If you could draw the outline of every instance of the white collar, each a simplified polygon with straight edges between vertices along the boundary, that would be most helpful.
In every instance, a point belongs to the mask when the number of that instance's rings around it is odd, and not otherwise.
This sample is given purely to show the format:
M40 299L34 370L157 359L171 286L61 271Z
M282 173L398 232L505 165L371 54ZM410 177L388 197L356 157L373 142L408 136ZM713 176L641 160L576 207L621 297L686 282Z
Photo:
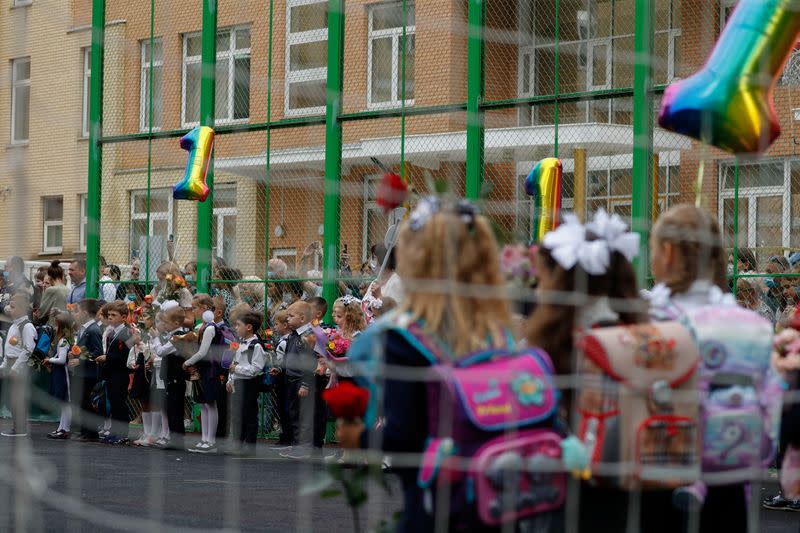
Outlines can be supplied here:
M15 325L19 327L23 322L28 321L28 317L25 315L14 320L13 323Z
M125 327L125 323L123 323L113 328L113 330L115 334L119 334L124 328Z
M312 328L311 323L308 323L303 325L296 330L297 335L302 335L309 331Z
M612 309L610 305L607 297L600 297L592 300L588 305L581 307L576 318L576 327L588 329L598 324L605 323L614 323L618 322L620 318L619 314Z
M181 327L175 329L169 332L170 335L174 335L178 332L183 331L183 328L179 328Z
M96 323L96 320L92 319L83 324L82 327L83 329L87 329L94 323Z
M246 339L243 340L241 344L240 342L240 346L242 346L249 343L254 340L257 340L258 337L255 334L250 337Z

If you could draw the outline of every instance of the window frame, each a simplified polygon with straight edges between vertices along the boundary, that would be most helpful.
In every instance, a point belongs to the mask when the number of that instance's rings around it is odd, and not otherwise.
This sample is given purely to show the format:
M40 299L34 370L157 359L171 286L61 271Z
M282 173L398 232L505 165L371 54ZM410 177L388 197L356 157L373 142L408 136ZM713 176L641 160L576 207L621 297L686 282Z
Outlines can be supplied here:
M90 116L91 76L91 46L82 48L83 61L82 94L82 117L81 138L89 138Z
M223 184L215 185L215 200L217 194L221 191L226 190L230 190L234 191L233 197L235 202L235 207L212 207L212 217L216 226L215 256L224 258L229 265L234 265L233 261L229 258L224 257L224 244L221 250L218 245L224 241L224 232L225 218L236 217L238 223L238 202L236 202L236 189L237 187L235 183L227 183Z
M30 141L30 103L32 88L30 73L31 58L28 56L26 57L15 58L11 60L11 110L10 133L10 143L13 145L27 145ZM18 89L23 87L28 87L29 91L28 95L29 103L28 116L25 118L28 122L28 137L24 139L15 139L15 133L18 116L16 108L17 100L17 95ZM29 68L29 77L25 80L21 81L17 80L17 65L28 62Z
M62 253L63 247L64 212L64 196L44 196L42 199L42 221L43 227L42 254L58 254ZM62 211L60 220L49 220L46 218L47 214L47 202L53 200L61 200L61 209ZM48 246L48 234L50 229L56 227L61 227L61 245L52 247Z
M252 38L252 29L248 24L224 28L218 28L217 33L217 39L222 32L228 32L229 46L227 51L217 51L216 62L217 67L222 61L228 61L228 88L227 115L223 117L217 116L215 100L215 124L219 125L228 124L243 124L249 122L250 118L249 107L248 108L248 117L239 119L233 118L233 114L235 103L235 59L246 57L251 61L252 70L252 40L250 47L245 49L235 49L236 31L247 30ZM186 107L187 84L186 79L187 65L194 64L201 64L202 56L187 56L189 38L201 36L200 32L182 33L182 65L181 94L181 121L182 127L191 128L199 125L200 121L187 122ZM248 98L251 96L248 90Z
M136 213L135 206L136 197L140 195L147 195L148 189L133 189L129 191L130 207L130 225L128 238L129 240L129 255L131 255L134 248L132 240L134 231L134 221L149 221L147 236L153 236L154 222L167 220L167 234L172 236L175 232L175 217L176 213L174 201L170 187L165 188L156 188L150 189L151 199L154 192L164 193L168 201L168 207L166 212L162 211L143 213Z
M375 10L398 5L402 8L402 3L395 2L388 4L377 4L369 7L368 22L367 76L367 109L383 109L414 105L414 98L406 98L404 103L401 98L402 94L401 85L402 65L399 57L400 41L403 37L403 26L379 30L373 30L374 16ZM392 80L391 97L389 101L381 102L373 102L373 78L372 73L373 51L374 40L390 38L392 45L391 57L392 65L392 71L391 76ZM416 51L416 25L406 25L406 41L410 36L414 36ZM407 9L415 9L415 3L407 4Z
M140 108L139 113L140 121L140 132L150 131L150 95L148 79L150 79L150 55L146 53L148 48L151 44L150 38L140 41ZM161 44L162 54L161 59L156 59L153 53L152 72L160 68L163 76L164 59L163 61L163 37L153 37L153 47L157 42ZM152 131L161 131L161 125L152 127ZM153 96L155 96L156 87L154 85L153 90ZM163 116L159 112L159 119L163 121ZM182 101L183 101L185 92L182 92ZM185 86L185 78L181 85ZM155 109L153 106L154 115L155 117Z
M88 193L79 194L79 245L78 249L82 252L86 251L87 236L88 230Z
M327 66L311 69L307 69L293 72L290 67L292 46L324 41L328 41L328 28L296 32L291 32L291 13L293 8L305 5L319 4L326 5L326 0L287 0L286 7L286 30L284 92L284 113L286 117L325 114L325 105L312 107L290 108L291 95L290 90L292 84L301 82L318 81L327 81Z
M12 7L16 8L17 7L24 7L32 5L33 1L34 0L13 0L13 2Z

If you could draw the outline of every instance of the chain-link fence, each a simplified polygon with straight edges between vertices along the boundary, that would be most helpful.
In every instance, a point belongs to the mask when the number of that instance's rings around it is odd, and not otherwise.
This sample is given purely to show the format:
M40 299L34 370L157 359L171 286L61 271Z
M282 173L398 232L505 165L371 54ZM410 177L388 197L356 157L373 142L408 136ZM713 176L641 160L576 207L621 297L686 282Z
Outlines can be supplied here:
M360 297L379 271L374 251L402 215L385 213L377 194L384 172L396 172L421 196L437 184L460 197L471 196L491 220L500 243L529 242L534 234L535 205L523 186L529 171L544 157L558 157L563 164L562 210L586 219L600 209L621 215L646 237L656 218L674 204L697 201L719 221L730 258L730 285L735 292L761 289L775 322L786 321L792 302L800 300L792 275L800 257L800 161L796 131L800 113L800 52L793 52L773 93L783 134L761 158L735 157L654 125L665 88L701 68L735 6L735 1L667 0L394 1L340 0L141 0L84 0L49 21L69 37L83 75L79 83L69 78L65 94L81 102L79 141L55 152L76 176L53 193L54 183L38 184L40 174L57 175L60 169L35 136L47 134L48 102L60 96L36 97L37 86L61 84L61 78L46 77L34 47L35 31L18 38L10 60L11 149L1 165L11 184L0 195L8 205L7 251L32 260L88 258L90 282L101 275L101 259L120 268L121 279L101 279L99 295L112 283L121 297L132 293L138 304L160 281L158 269L165 262L177 263L195 290L230 296L225 316L240 302L262 313L266 330L289 293L334 298L348 291ZM177 141L198 124L213 126L216 133L212 162L213 192L207 204L174 199L172 188L184 174L187 154ZM276 437L278 428L275 395L264 394L259 401L259 437ZM25 26L19 16L29 3L15 0L9 25ZM31 20L46 21L44 2L33 0ZM197 417L192 400L187 400L187 421ZM139 417L141 406L133 401L131 419ZM31 227L11 223L28 217Z

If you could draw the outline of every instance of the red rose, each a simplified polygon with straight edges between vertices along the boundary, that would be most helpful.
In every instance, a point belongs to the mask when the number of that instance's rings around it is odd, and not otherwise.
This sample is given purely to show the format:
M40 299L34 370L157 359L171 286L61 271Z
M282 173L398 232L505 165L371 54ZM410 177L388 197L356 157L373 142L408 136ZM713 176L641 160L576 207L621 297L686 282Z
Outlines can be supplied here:
M337 418L352 419L361 418L366 411L370 392L366 389L355 385L350 382L343 382L336 387L323 391L322 396L324 400L328 405L333 415Z
M376 200L377 204L381 206L386 213L403 204L408 194L408 186L398 174L391 172L386 172L383 176L377 188Z

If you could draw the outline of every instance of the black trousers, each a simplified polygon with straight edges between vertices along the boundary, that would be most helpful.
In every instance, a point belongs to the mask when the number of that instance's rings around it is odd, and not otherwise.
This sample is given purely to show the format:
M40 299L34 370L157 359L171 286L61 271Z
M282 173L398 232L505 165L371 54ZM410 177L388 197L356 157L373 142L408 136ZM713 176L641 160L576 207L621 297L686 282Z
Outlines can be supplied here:
M321 397L321 393L315 379L310 380L308 395L303 398L298 397L301 388L302 378L290 378L287 382L287 401L289 416L292 425L293 445L312 445L319 448L323 446L327 417L327 410L324 402Z
M175 380L168 380L165 385L166 393L166 409L168 424L170 432L170 447L179 448L183 448L183 437L185 432L184 421L184 411L186 387L186 382L183 378Z
M235 392L230 396L231 404L231 415L232 423L231 430L234 440L244 443L255 445L256 443L258 431L258 398L260 377L249 379L243 379L235 380Z
M130 419L127 402L128 396L129 372L114 372L108 381L108 393L111 411L110 416L112 421L110 431L112 435L118 438L127 438Z
M80 435L86 438L97 438L97 423L93 423L91 419L95 416L91 402L91 394L98 380L96 376L86 376L76 375L71 380L71 402L73 405L73 424L77 429Z

